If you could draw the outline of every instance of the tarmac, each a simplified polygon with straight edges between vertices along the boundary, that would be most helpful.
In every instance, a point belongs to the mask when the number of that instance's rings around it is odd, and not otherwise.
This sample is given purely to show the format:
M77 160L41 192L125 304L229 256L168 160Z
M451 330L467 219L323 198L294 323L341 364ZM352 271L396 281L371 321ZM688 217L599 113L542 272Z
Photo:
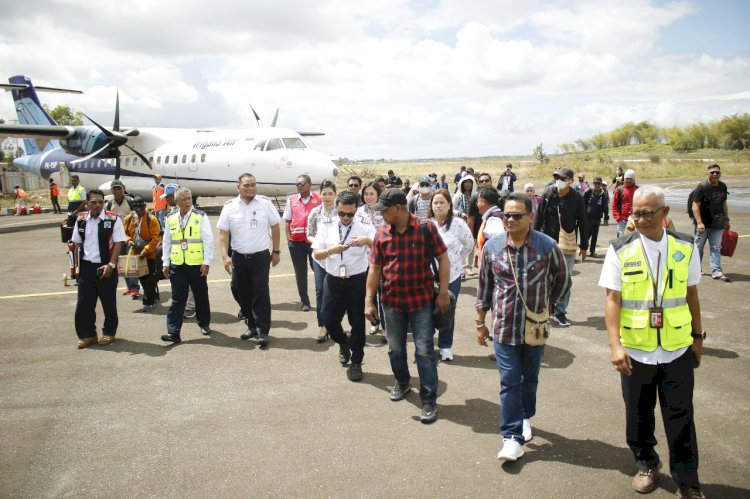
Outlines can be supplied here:
M280 265L270 271L273 319L269 349L238 338L244 330L230 292L228 276L216 257L209 276L213 333L203 338L193 320L186 320L182 344L170 346L161 342L170 295L168 281L160 282L161 302L151 314L139 313L140 303L118 294L119 330L113 345L77 350L73 321L77 288L62 286L68 260L56 226L61 216L39 215L20 220L2 216L0 226L37 220L24 230L0 233L3 278L0 288L0 379L0 497L483 497L566 498L637 497L629 486L636 467L625 441L624 407L617 374L610 364L603 314L604 291L596 285L604 257L586 259L575 266L569 328L554 328L545 351L532 439L520 461L503 465L498 461L499 375L488 349L474 342L473 299L477 283L475 276L463 283L458 303L453 362L439 363L438 421L432 425L421 425L416 366L411 363L414 389L404 402L390 402L387 394L394 381L381 335L368 336L362 383L350 383L337 359L338 349L334 342L316 343L315 312L301 312L291 264L285 245ZM742 236L734 257L722 259L730 284L704 277L699 286L703 324L708 333L701 367L697 370L694 402L703 489L708 498L750 498L750 353L747 297L750 293L750 207L729 200L732 228ZM654 498L673 497L676 488L668 474L668 455L661 420L657 415L658 451L665 463ZM675 200L671 213L679 231L691 230L683 205ZM599 250L614 236L614 225L601 228ZM750 178L729 181L730 188L750 186ZM309 294L314 299L313 273L309 274Z

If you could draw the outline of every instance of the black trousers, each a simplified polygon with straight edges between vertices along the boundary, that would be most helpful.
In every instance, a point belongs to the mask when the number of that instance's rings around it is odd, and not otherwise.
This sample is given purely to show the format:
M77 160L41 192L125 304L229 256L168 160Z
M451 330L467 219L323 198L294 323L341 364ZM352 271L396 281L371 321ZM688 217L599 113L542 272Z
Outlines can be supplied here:
M96 321L96 309L97 299L101 301L105 317L102 331L103 335L115 336L118 326L118 315L116 305L116 291L118 280L117 269L114 269L111 275L104 280L97 275L97 269L103 264L97 263L92 263L86 260L81 260L79 271L76 309L75 314L75 328L79 339L83 339L97 336Z
M200 275L200 265L177 265L171 264L169 274L172 287L172 301L167 316L167 330L169 334L180 334L188 295L188 289L192 290L195 301L196 318L199 327L210 327L210 307L206 277Z
M51 196L50 198L54 213L62 213L62 211L58 200L58 196Z
M245 255L236 252L232 254L233 271L232 278L238 293L240 305L248 328L259 330L260 334L268 334L271 326L271 308L269 284L271 257L269 250L259 252Z
M148 259L147 261L149 273L139 278L140 283L143 288L143 305L154 305L157 295L156 260Z
M325 315L324 320L326 329L334 341L341 345L347 345L347 339L342 327L342 322L345 312L351 328L351 337L352 363L361 363L364 357L365 335L365 324L366 320L364 314L366 288L367 272L345 278L340 278L326 273L323 294Z
M655 467L659 462L659 457L654 449L657 442L654 434L655 428L655 403L658 395L669 451L671 476L677 484L700 487L697 472L699 461L697 443L693 418L694 359L692 351L689 347L682 356L668 364L648 365L632 360L632 376L621 375L621 386L626 409L626 434L627 442L639 467L644 468Z
M312 256L311 243L294 241L289 241L288 245L292 262L294 268L298 292L302 304L309 306L310 302L308 295L308 268L312 270Z
M596 247L600 225L600 219L596 219L588 218L588 225L590 230L589 235L590 236L589 243L589 253L596 253Z

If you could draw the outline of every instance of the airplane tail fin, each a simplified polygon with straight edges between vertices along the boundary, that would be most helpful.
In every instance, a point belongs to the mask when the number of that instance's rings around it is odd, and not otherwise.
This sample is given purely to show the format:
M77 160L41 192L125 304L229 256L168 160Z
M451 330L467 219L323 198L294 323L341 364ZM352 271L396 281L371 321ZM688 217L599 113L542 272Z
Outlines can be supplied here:
M58 125L44 109L37 95L37 91L76 93L82 93L81 91L48 87L35 87L27 76L18 75L9 78L9 84L0 84L0 88L11 91L15 104L19 124L32 125ZM59 141L55 140L50 140L42 149L33 139L23 139L25 149L27 154L34 154L38 153L59 147Z

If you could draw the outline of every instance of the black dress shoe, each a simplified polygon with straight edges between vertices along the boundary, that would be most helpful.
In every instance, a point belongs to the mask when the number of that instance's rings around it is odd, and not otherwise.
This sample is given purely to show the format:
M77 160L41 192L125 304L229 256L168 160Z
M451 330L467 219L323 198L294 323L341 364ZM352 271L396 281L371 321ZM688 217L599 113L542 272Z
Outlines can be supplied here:
M258 331L254 328L248 328L248 330L244 333L240 335L240 339L244 340L248 340L254 338L258 336Z
M405 398L412 388L412 384L408 383L402 385L397 383L390 391L389 396L391 401L399 401Z
M266 334L260 333L258 339L258 344L260 347L264 347L268 345L268 336L267 332Z
M161 336L161 340L163 341L175 343L180 343L181 339L179 334L167 334Z
M355 382L360 382L363 378L363 374L362 369L360 363L352 363L347 370L347 377L350 381Z
M348 363L351 357L351 352L347 344L344 345L340 345L339 348L339 360L341 365L344 366Z
M430 424L434 422L437 418L437 405L430 403L425 403L422 407L422 413L421 411L420 421L424 424Z

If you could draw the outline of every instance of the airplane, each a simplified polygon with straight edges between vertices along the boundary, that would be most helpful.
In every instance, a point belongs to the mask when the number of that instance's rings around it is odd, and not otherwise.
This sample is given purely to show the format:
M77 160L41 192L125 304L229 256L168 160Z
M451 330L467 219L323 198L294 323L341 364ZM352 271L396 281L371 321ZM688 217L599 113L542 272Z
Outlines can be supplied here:
M191 189L193 196L232 196L237 194L236 186L240 173L250 173L255 176L260 194L270 197L285 196L296 191L296 179L303 174L309 175L314 183L336 177L339 172L331 158L309 147L302 137L324 134L316 132L300 132L275 126L278 116L278 109L269 128L264 126L253 108L259 129L213 130L166 128L119 128L119 94L116 101L114 125L110 130L89 119L94 126L58 126L43 108L36 91L83 93L75 90L34 86L28 76L9 77L9 84L0 84L0 88L13 93L19 125L0 125L0 137L23 138L26 155L13 159L14 166L47 179L52 178L63 188L70 187L70 175L77 175L85 189L99 188L108 193L111 181L117 178L123 181L128 192L150 199L154 184L153 175L160 173L164 183L174 182Z

